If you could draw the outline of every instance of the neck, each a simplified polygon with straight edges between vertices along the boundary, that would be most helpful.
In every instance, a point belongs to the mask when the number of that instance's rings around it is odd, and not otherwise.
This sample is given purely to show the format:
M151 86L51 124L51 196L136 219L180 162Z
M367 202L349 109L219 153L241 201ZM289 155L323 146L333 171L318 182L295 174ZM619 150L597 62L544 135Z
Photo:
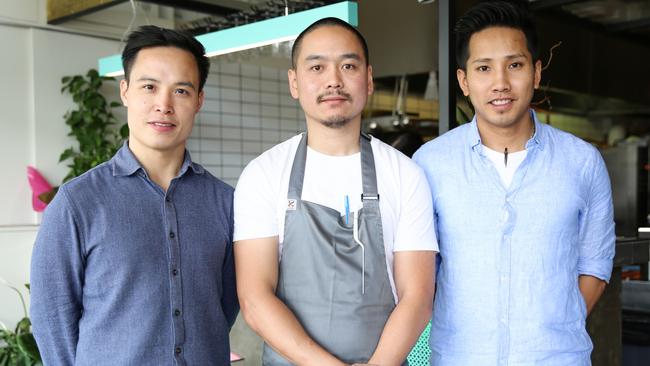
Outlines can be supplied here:
M360 118L349 122L345 126L338 128L327 127L316 121L307 121L308 141L308 146L321 153L334 156L343 156L355 154L360 151L359 139L360 137Z
M503 127L495 126L488 123L483 123L477 118L477 124L482 144L495 151L502 151L515 152L524 150L527 142L534 133L534 122L529 118L521 122L511 126Z
M136 144L130 143L129 148L145 170L150 179L162 188L165 192L168 190L171 180L177 176L184 160L184 146L171 150L155 150L143 147Z

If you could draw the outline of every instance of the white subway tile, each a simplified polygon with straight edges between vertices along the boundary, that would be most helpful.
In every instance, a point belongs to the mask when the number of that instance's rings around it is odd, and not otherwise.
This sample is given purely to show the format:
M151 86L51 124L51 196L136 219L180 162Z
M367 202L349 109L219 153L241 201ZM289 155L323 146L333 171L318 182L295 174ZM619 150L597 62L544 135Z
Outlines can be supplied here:
M222 127L221 130L221 138L226 139L234 140L241 139L241 128L226 127Z
M226 152L241 152L241 141L237 140L222 140L221 143L221 151L225 153Z
M224 166L241 166L242 164L241 154L239 153L226 153L222 154L222 162Z
M256 116L260 116L260 104L258 103L242 103L242 113L243 115Z
M213 126L205 125L207 126L201 126L200 133L201 131L201 137L204 138L211 138L215 139L221 138L221 127Z
M262 122L262 126L266 129L279 129L280 127L280 119L278 118L271 118L263 117Z
M243 127L254 128L259 128L261 125L261 120L259 116L242 116L242 125Z
M224 74L239 75L240 71L240 65L237 63L221 63L219 66L219 73Z
M223 101L221 103L222 112L224 113L235 114L240 114L241 112L241 105L239 102L235 102Z
M270 105L262 105L261 108L261 113L262 117L266 118L267 117L279 117L280 115L280 108L276 106Z
M261 139L261 131L260 129L252 128L242 128L241 131L242 135L242 139L248 141L260 141Z
M261 78L274 80L278 79L278 77L280 70L274 68L262 66L261 69Z
M278 130L264 130L262 134L262 141L267 142L275 142L277 143L281 141L280 136L280 134Z
M242 88L246 90L260 90L260 79L254 78L242 77L241 84Z
M219 81L220 86L222 87L226 87L239 88L240 86L240 78L238 75L234 75L220 74Z
M233 127L231 126L241 126L241 117L238 113L236 114L222 114L221 117L221 121L220 125Z
M241 92L242 96L242 100L245 102L255 103L259 104L260 102L260 92L256 91L247 91L245 90Z
M260 67L255 65L243 64L241 64L241 68L240 66L242 76L258 78L260 75Z
M281 114L280 112L280 117L283 119L296 119L298 111L295 107L289 107L283 106L280 108Z
M221 155L220 153L210 152L204 152L202 155L201 159L200 164L205 165L222 165L221 159Z
M239 102L241 99L241 93L240 89L236 88L227 88L225 87L221 89L221 99L226 101L230 101Z
M254 142L244 141L242 144L242 152L245 154L258 154L262 152L262 143L260 142Z
M279 84L277 81L267 80L261 80L260 85L260 89L263 91L277 93L279 90Z

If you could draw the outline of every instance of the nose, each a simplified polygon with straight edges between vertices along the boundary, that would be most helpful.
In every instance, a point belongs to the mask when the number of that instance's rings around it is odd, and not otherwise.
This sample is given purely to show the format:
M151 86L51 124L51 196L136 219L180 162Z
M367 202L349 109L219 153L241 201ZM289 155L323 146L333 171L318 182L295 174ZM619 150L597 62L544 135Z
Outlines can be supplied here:
M498 69L494 72L495 77L493 85L493 91L498 92L502 92L509 91L510 89L509 75L506 69Z
M155 111L164 114L164 115L173 114L174 110L173 111L172 96L168 92L162 92L157 95L155 102Z
M339 89L343 87L343 84L340 71L337 67L333 67L329 69L332 70L327 74L328 79L327 86L328 89Z

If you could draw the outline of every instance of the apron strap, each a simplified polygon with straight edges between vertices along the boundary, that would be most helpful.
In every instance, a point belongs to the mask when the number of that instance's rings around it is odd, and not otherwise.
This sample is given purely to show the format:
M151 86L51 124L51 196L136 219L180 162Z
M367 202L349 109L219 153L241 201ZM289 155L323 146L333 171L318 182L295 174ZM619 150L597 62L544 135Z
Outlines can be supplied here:
M287 198L290 200L298 200L301 198L305 171L307 147L307 134L302 132L302 137L295 154L290 177Z
M374 157L370 141L373 137L361 132L360 141L360 154L362 173L362 182L363 192L361 196L363 206L378 207L379 196L377 186L377 181ZM301 197L305 172L307 149L307 134L303 133L294 158L289 183L287 199L297 202Z

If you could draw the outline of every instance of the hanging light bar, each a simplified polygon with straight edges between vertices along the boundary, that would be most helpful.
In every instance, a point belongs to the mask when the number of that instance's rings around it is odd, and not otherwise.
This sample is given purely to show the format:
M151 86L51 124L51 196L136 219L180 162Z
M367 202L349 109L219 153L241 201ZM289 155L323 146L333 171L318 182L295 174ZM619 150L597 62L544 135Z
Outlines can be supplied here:
M196 37L206 49L206 56L211 57L282 42L294 40L307 26L320 19L327 17L335 17L343 20L354 26L358 26L358 10L357 3L353 1L344 1L338 3L261 21L201 35ZM106 76L116 76L123 75L121 56L119 54L99 59L99 74Z

